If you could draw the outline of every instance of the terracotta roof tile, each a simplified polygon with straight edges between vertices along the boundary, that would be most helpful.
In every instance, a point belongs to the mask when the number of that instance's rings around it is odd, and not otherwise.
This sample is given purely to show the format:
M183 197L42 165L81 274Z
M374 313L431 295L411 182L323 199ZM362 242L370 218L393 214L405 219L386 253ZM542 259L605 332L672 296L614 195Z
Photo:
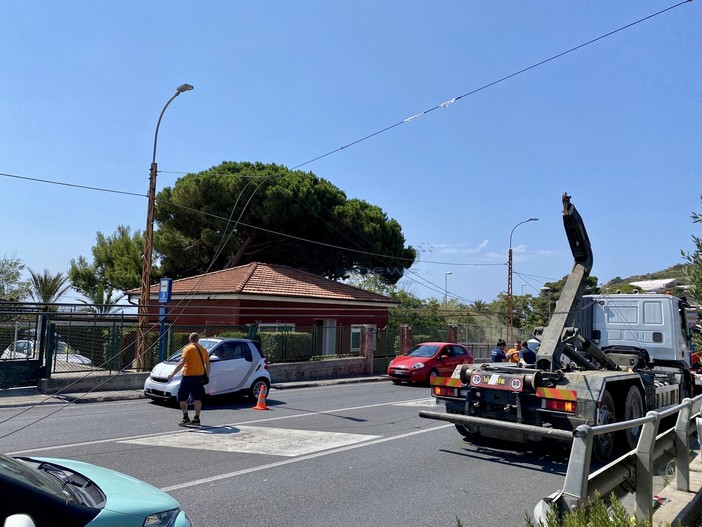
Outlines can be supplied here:
M181 295L190 293L205 294L226 294L238 293L259 295L312 298L387 303L396 303L396 301L388 297L324 278L316 275L281 265L254 262L245 265L172 281L172 295ZM152 285L151 294L158 294L158 285ZM133 290L128 293L138 294L138 290Z

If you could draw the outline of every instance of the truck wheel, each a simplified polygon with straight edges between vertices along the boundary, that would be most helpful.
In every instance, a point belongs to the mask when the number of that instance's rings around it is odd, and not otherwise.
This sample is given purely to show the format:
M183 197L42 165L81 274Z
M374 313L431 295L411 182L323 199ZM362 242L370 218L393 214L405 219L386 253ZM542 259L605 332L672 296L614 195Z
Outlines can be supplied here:
M614 433L607 433L594 436L593 441L593 457L600 462L605 462L612 456L614 449ZM601 425L617 422L615 411L614 401L609 391L605 390L599 407L596 425Z
M644 413L644 409L641 394L636 386L631 386L627 394L624 410L624 420L627 421L643 417ZM637 445L642 428L643 427L639 426L634 428L630 428L624 431L625 439L625 446L630 450L635 449Z

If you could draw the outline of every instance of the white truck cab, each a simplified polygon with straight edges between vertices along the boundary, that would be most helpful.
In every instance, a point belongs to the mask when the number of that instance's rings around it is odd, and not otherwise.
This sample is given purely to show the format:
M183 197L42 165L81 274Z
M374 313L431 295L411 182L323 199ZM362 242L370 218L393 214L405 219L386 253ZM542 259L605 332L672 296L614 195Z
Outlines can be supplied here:
M690 337L686 316L685 303L675 296L663 294L616 294L614 295L585 295L582 300L585 311L591 310L592 326L589 337L592 342L602 349L629 347L646 349L651 361L680 361L690 365Z

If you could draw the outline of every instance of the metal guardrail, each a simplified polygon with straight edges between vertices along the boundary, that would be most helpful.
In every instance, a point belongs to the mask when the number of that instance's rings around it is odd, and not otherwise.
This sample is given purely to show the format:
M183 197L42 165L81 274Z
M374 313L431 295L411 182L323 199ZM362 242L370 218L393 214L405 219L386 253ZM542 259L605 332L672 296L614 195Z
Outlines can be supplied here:
M697 438L702 437L702 420L699 416L702 405L702 394L693 399L687 398L680 404L658 411L650 411L643 417L628 421L596 426L580 425L573 433L573 442L563 489L541 500L534 510L534 519L543 525L547 525L547 514L553 506L560 515L586 505L595 495L606 496L613 492L620 497L631 492L635 494L635 514L638 520L653 521L653 480L656 466L660 461L673 455L676 463L676 485L678 490L686 492L690 491L690 436L697 432ZM593 440L596 435L617 432L638 426L642 427L636 449L631 451L590 474ZM658 435L661 419L678 414L675 426Z

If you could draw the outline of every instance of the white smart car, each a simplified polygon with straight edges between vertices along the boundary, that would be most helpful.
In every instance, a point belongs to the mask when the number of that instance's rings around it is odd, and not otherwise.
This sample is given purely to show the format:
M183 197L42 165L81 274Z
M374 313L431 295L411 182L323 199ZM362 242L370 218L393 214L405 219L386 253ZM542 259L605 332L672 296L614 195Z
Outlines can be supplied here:
M248 339L228 338L202 338L198 342L209 351L210 363L210 381L205 387L206 394L210 396L239 393L244 393L256 401L263 386L268 394L271 380L268 370L268 363L254 342ZM175 368L180 360L182 352L182 348L166 360L156 365L145 382L144 393L146 397L158 401L171 402L176 401L179 387L182 377L180 372L169 381L168 376Z

